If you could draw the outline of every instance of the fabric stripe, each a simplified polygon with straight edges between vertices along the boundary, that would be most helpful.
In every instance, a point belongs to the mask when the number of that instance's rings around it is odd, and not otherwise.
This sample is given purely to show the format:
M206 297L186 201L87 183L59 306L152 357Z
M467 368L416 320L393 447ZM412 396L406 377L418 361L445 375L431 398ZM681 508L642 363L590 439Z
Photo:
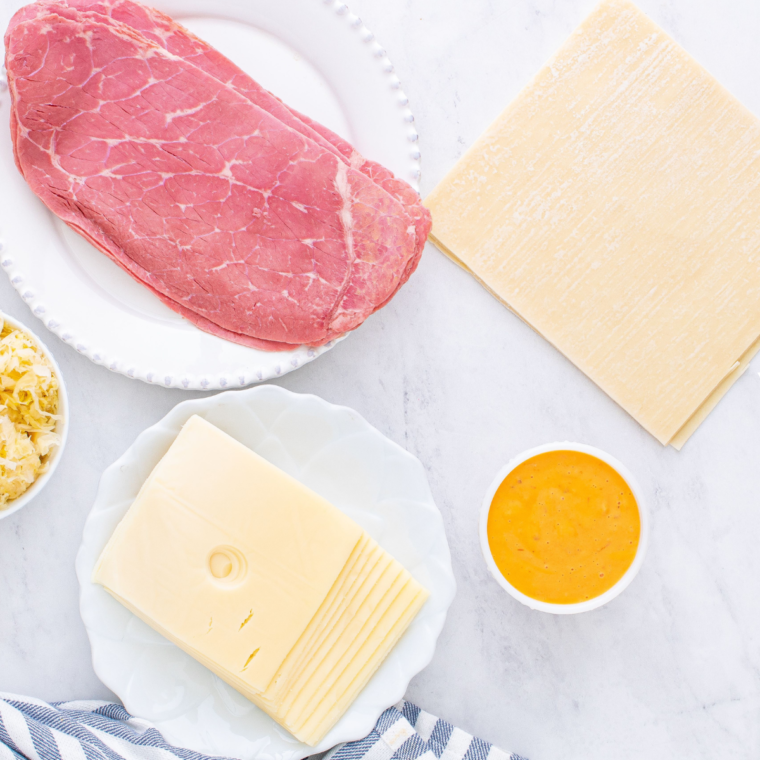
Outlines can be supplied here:
M32 739L27 721L23 714L11 704L4 701L0 701L0 715L7 731L11 738L13 743L11 746L30 760L41 760L37 752Z
M399 760L416 760L428 751L428 746L407 722L407 725L412 733L400 746L394 755L394 758L399 758Z
M438 719L434 716L424 711L421 710L414 725L415 729L424 741L428 742L430 741L433 730L438 722Z
M22 756L18 748L6 728L2 715L2 711L0 711L0 743L9 749L15 755Z
M453 731L453 726L442 720L438 720L433 729L429 740L432 749L438 758L442 757Z
M3 692L0 692L0 699L11 702L15 700L20 700L26 705L33 705L44 708L50 709L51 705L43 700L31 697L27 697L19 698L17 695Z
M0 739L0 760L24 760L23 756L17 753L7 745Z
M49 707L40 707L40 702L28 703L16 700L4 703L0 701L0 710L3 704L7 704L24 711L31 719L30 723L38 722L55 728L66 734L75 738L79 743L87 760L122 760L122 756L114 751L91 732L90 723L100 724L104 731L111 731L115 733L121 733L120 727L122 724L91 713L86 713L73 710L66 712ZM42 760L58 760L52 757L42 757ZM124 714L128 716L127 712L120 708Z
M62 710L89 712L93 712L105 706L116 706L121 707L120 705L116 705L100 700L76 700L78 701L60 702L52 703L52 706Z
M402 715L407 719L411 726L416 728L416 724L418 717L421 712L420 708L408 702L403 701L401 711Z
M92 713L84 713L72 711L68 714L55 709L43 708L36 704L27 704L15 699L12 704L23 709L32 719L41 721L51 727L73 736L82 743L85 754L89 760L121 760L120 756L114 753L96 737L92 735L88 728L87 723L91 718ZM112 729L117 730L118 723ZM4 702L0 702L1 709ZM106 722L105 727L110 726Z
M362 756L362 760L391 760L394 754L393 749L376 734L376 740L372 747Z
M414 730L403 716L397 712L397 718L393 724L381 734L382 740L397 753L408 740L415 738L419 738Z
M38 700L0 693L0 760L227 760L222 758L213 759L192 751L170 745L148 721L131 716L121 705L95 700L81 700L50 704ZM403 701L381 714L374 730L363 739L338 746L321 755L314 755L308 760L525 760L516 755L506 753L423 711L411 703Z
M87 757L81 745L74 737L59 731L54 730L52 732L58 747L59 755L66 760L87 760Z
M463 760L487 760L490 748L490 745L475 736L471 741Z
M71 717L79 728L87 732L87 735L83 738L88 741L104 755L111 760L120 760L123 756L111 747L110 742L105 741L105 737L112 737L139 746L155 744L158 736L158 742L176 755L179 754L177 748L172 748L164 742L159 733L152 728L153 735L146 736L147 732L137 735L131 728L120 721L107 718L97 713L88 713L72 712ZM196 753L192 753L194 757L202 757Z
M403 716L394 708L390 708L381 715L376 724L375 731L382 737L398 720L403 720Z
M460 729L454 727L444 750L441 756L441 760L463 760L469 748L472 737Z
M38 756L47 760L62 760L58 748L57 744L50 729L41 723L27 720L27 724L29 728L29 732L35 747Z
M155 739L150 744L144 743L137 744L131 743L126 739L108 733L99 729L92 728L93 733L100 738L103 743L111 749L115 756L130 760L175 760L172 754L169 750L155 744Z
M375 729L364 739L340 745L330 752L326 754L324 760L355 760L366 756L373 746L379 743L383 744L376 729ZM389 757L393 754L391 751Z

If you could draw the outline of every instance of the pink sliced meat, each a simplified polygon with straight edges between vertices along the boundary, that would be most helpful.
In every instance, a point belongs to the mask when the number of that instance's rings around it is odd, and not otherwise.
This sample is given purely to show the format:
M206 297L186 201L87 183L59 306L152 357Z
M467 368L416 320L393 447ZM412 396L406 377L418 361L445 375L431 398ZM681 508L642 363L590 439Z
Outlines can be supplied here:
M298 131L340 154L353 166L372 178L390 193L408 205L418 227L419 238L424 246L429 230L429 214L420 203L416 193L407 183L395 178L391 172L375 162L369 161L359 154L351 144L330 130L287 106L219 52L166 15L133 0L64 0L68 5L79 10L96 12L127 24L176 55L180 55L219 80L232 86L255 103Z
M346 142L286 107L217 52L166 17L129 0L40 2L19 11L6 34L6 62L14 107L12 122L17 164L34 191L57 214L177 311L203 329L245 345L276 350L303 344L319 345L357 326L395 293L415 268L431 221L413 190L376 164L362 160Z
M222 82L228 84L291 127L344 158L346 162L360 170L407 206L407 210L414 219L417 236L417 262L408 270L411 275L421 255L431 224L429 212L420 202L416 192L405 182L394 177L392 173L377 163L364 158L345 140L330 130L288 107L215 49L164 14L133 0L43 0L26 7L17 13L10 26L51 10L64 15L66 8L97 14L126 24L174 54L182 56Z
M130 26L169 51L184 58L219 80L233 87L253 102L266 110L289 126L341 156L352 166L368 176L403 203L414 220L418 239L418 259L430 229L430 215L420 202L416 193L407 183L397 179L391 172L375 162L367 160L356 151L351 144L330 130L287 106L219 52L166 15L133 0L62 0L70 7L107 16Z

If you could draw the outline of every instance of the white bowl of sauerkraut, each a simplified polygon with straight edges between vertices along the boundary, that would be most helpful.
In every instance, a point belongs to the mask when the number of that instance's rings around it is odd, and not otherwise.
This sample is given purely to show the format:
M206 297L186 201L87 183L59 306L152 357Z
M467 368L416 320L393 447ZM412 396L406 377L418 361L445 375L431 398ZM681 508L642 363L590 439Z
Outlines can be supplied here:
M60 370L52 354L40 339L27 327L14 318L0 312L0 519L7 517L19 510L40 493L54 473L66 441L68 424L68 401Z

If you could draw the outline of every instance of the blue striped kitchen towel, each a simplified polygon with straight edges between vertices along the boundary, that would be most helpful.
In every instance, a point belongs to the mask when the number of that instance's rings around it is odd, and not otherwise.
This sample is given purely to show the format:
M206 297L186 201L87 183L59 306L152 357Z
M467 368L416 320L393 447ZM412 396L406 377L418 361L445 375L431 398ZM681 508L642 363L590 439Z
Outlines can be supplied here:
M0 760L177 760L206 760L205 756L169 745L149 722L132 717L121 705L100 701L80 701L50 704L40 700L0 693ZM436 718L408 702L402 701L382 714L372 732L365 739L340 745L320 756L312 756L317 760L525 760L514 754L507 753Z

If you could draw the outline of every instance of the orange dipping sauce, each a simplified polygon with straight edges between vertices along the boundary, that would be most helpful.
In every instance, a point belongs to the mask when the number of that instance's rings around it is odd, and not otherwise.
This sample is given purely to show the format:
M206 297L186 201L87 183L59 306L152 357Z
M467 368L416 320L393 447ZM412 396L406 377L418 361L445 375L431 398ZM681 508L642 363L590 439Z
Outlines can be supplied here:
M638 548L641 526L638 506L630 487L618 472L602 460L582 452L563 450L543 453L526 460L509 473L497 490L492 500L487 523L487 536L492 556L499 570L512 586L532 599L555 604L570 604L586 601L602 594L616 584L632 564Z

